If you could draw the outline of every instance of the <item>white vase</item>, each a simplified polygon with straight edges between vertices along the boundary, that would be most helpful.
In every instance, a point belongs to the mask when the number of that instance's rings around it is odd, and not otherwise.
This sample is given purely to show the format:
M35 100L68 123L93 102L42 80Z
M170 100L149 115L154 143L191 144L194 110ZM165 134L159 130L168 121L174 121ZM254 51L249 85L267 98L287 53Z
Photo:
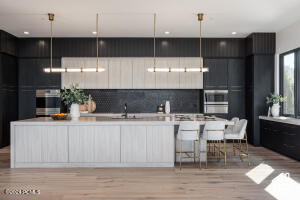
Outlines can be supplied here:
M170 102L168 101L166 101L165 106L165 113L168 114L170 113Z
M280 111L280 105L278 104L273 104L271 111L273 117L279 117Z
M80 117L79 104L74 104L74 102L71 106L70 111L70 113L72 120L76 120Z

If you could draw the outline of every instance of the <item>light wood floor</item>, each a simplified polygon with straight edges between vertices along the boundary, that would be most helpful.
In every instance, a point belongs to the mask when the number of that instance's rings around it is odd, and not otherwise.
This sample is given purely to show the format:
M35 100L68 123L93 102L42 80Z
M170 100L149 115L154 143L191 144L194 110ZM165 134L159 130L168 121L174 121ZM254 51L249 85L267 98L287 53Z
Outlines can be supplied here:
M250 151L252 164L249 168L246 161L240 162L239 158L234 156L229 152L227 169L223 169L223 161L209 161L209 169L200 169L193 168L193 164L183 164L183 170L179 171L178 167L174 168L114 168L104 169L94 168L90 169L86 168L60 169L9 169L9 148L0 149L0 199L45 199L66 200L89 199L93 200L104 199L199 199L216 200L223 199L261 200L276 199L264 190L278 174L289 172L292 179L300 183L300 162L288 158L261 147L254 147L250 146ZM271 167L275 170L270 175L259 184L255 183L246 173L263 163ZM4 188L9 189L40 189L41 195L4 195ZM263 174L264 170L258 172L259 176Z

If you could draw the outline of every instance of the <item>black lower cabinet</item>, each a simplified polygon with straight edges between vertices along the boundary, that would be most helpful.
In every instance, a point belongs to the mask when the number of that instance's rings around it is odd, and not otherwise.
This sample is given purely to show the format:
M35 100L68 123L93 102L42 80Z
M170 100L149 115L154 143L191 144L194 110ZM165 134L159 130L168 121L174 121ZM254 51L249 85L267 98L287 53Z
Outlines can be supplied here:
M272 150L300 161L300 126L290 124L271 121L265 120L260 120L261 143L261 145L268 148Z

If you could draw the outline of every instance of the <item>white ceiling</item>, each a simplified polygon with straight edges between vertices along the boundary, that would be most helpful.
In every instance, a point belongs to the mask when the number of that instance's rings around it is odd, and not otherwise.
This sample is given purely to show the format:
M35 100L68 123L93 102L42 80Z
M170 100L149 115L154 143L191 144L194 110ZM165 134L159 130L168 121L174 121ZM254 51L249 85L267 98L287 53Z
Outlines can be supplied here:
M201 12L205 13L203 25L203 35L206 37L244 37L253 32L276 32L300 19L300 0L0 0L0 28L19 37L45 37L49 36L49 23L47 13L51 12L55 13L54 32L54 37L94 37L91 32L95 30L95 21L97 12L101 14L100 23L100 36L111 37L153 37L153 13L157 12L157 37L199 37L199 24L197 20L196 13ZM23 31L29 31L31 35L24 35ZM171 35L165 35L164 31L170 31ZM234 36L230 32L236 31L238 34Z

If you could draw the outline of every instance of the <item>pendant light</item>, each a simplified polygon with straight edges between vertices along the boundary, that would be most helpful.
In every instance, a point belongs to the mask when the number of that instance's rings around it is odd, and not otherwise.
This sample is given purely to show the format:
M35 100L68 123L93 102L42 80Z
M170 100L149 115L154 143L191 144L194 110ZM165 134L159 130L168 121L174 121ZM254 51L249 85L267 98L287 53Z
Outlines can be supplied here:
M48 16L49 16L50 26L50 67L48 68L44 68L44 72L49 72L47 73L56 72L102 72L106 70L103 68L99 68L98 41L98 37L99 33L98 28L98 14L97 12L96 19L96 47L97 61L97 65L96 67L88 68L82 68L84 67L76 68L72 67L58 68L59 67L53 68L52 55L52 38L53 32L52 28L54 19L54 15L53 13L49 13Z
M208 68L204 68L203 65L202 49L202 38L201 27L203 19L203 13L200 13L196 16L198 16L198 20L200 23L200 38L199 36L200 41L199 45L200 47L199 62L200 60L199 66L192 68L185 68L187 67L181 68L171 68L173 67L165 68L157 68L156 65L156 58L155 49L156 31L156 14L154 14L154 65L152 68L148 68L147 71L150 72L208 72Z

